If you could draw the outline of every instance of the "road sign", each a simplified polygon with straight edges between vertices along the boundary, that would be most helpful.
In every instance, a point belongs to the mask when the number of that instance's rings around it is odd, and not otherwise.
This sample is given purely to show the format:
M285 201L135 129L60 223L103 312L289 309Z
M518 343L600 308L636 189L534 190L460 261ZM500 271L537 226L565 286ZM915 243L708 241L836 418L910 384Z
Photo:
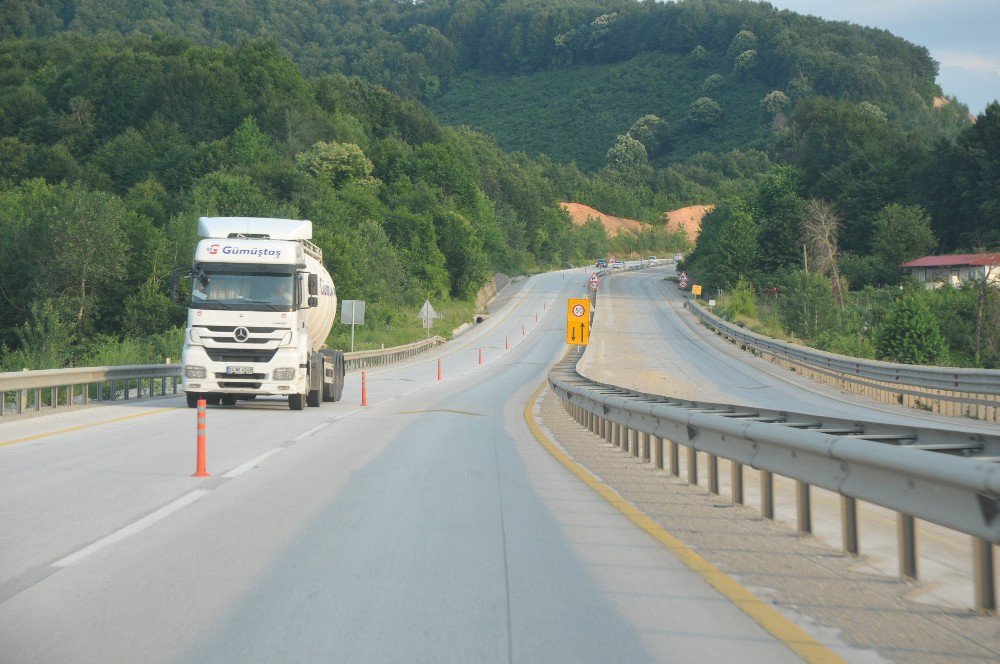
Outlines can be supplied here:
M341 320L342 324L351 324L351 352L354 352L355 325L363 325L365 317L365 301L351 300L342 300Z
M703 286L696 284L692 286L692 293L696 296L700 296L702 293L702 287Z
M585 345L589 342L590 326L590 303L589 299L567 299L567 324L566 343L573 345Z
M427 335L429 336L429 332L435 319L438 319L443 317L440 313L439 315L427 299L423 305L417 316L421 319L422 325L427 331Z

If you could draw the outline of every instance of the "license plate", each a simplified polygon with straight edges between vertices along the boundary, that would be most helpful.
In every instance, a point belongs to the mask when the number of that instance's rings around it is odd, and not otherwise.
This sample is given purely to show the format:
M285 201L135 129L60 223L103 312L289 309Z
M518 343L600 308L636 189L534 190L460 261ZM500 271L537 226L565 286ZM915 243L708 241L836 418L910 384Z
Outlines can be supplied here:
M249 366L226 366L226 374L233 375L249 375L254 373L253 367Z

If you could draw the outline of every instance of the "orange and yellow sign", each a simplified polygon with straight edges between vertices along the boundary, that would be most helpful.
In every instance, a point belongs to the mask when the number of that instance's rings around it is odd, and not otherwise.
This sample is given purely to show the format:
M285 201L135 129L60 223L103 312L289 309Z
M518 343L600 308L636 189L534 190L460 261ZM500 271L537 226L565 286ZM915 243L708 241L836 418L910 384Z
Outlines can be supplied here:
M590 325L590 303L589 299L567 299L567 322L566 343L573 345L585 345L589 343Z

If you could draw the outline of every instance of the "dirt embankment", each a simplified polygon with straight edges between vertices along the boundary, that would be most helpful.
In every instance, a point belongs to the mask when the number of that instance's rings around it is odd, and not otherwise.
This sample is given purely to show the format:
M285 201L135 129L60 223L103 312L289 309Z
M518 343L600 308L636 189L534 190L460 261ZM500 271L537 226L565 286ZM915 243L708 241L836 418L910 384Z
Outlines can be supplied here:
M605 214L589 206L577 203L564 202L560 204L569 214L574 225L581 226L591 219L596 219L603 224L609 236L615 236L624 230L637 231L648 230L651 225L646 223L631 219ZM695 205L663 213L663 218L668 230L674 231L683 230L692 243L696 240L700 231L701 222L703 217L715 207L711 205Z
M596 219L603 224L609 236L615 236L623 230L639 231L650 228L650 225L634 220L606 214L584 204L564 202L560 204L569 214L575 226L583 226L591 219Z
M690 242L695 242L700 232L701 223L704 216L714 209L714 205L694 205L663 213L665 218L668 230L675 231L682 230L686 233L687 237Z

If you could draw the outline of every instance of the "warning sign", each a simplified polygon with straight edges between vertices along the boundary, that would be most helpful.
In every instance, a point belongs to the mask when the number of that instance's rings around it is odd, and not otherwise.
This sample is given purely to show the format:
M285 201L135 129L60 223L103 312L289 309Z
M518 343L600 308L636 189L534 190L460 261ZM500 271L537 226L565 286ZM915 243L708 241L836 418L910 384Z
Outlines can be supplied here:
M566 343L573 345L585 345L589 342L590 326L590 303L589 299L569 299L567 302L567 326Z
M702 293L702 287L703 286L696 284L692 286L692 293L696 296L700 296Z

